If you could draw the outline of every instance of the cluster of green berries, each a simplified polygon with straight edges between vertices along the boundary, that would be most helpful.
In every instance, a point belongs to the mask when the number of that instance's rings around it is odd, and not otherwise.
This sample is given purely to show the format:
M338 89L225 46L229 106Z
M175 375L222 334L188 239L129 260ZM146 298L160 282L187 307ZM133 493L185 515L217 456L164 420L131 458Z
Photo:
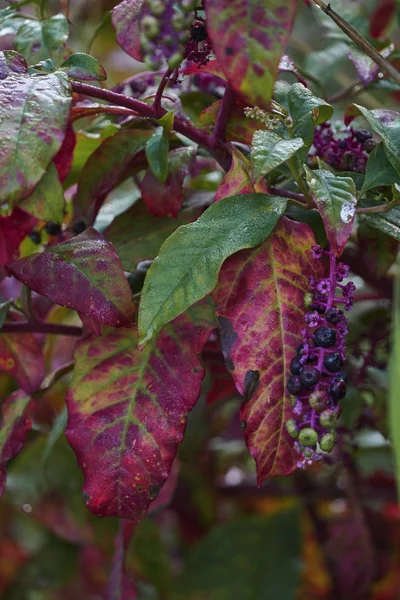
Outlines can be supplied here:
M258 107L244 107L244 113L246 117L262 122L268 129L274 129L278 127L282 124L286 127L289 128L293 127L293 119L289 116L280 110L269 112L265 111Z

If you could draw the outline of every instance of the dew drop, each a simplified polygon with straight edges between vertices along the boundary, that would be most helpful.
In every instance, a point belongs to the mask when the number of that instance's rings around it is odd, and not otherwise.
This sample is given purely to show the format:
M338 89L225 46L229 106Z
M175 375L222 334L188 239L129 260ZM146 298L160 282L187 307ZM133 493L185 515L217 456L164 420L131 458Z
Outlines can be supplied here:
M310 185L313 186L316 184L316 179L314 178L313 177L310 181Z
M345 202L342 207L340 212L340 216L341 220L345 223L350 223L353 218L354 217L356 208L355 207L355 203Z

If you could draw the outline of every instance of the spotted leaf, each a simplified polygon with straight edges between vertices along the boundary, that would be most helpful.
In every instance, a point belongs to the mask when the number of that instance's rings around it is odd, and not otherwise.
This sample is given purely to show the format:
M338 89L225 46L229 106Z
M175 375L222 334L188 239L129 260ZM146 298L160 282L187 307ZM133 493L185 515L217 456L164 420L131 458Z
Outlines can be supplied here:
M297 456L293 448L293 439L287 434L285 424L292 414L286 387L290 363L301 340L300 332L304 326L304 295L308 290L308 276L319 276L319 265L311 256L311 248L315 241L312 231L306 224L294 222L282 216L276 230L265 242L251 250L244 250L227 259L220 272L218 288L212 293L221 330L222 348L227 366L232 375L238 391L246 398L241 410L241 418L248 447L256 462L259 485L269 476L290 474L295 468Z
M141 519L167 478L186 427L187 416L197 400L204 373L198 355L215 325L212 311L208 303L200 303L163 328L157 337L140 352L137 347L138 337L134 330L113 330L98 338L87 336L78 342L75 355L76 367L67 400L69 416L66 436L76 454L85 478L84 493L89 509L97 515L108 516L114 515L136 521Z

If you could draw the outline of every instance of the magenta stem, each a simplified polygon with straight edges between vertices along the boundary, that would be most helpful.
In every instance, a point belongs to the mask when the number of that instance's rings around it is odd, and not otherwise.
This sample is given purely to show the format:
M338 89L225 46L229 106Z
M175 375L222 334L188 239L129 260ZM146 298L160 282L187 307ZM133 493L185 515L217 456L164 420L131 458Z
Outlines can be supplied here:
M211 135L210 140L212 147L217 147L219 143L224 142L225 138L226 131L229 121L230 113L233 106L235 97L235 93L228 83L225 89L224 95L221 104L213 132Z
M71 326L59 324L47 323L36 321L31 321L19 322L6 322L1 329L1 333L38 333L62 335L81 337L83 333L82 328L77 326Z

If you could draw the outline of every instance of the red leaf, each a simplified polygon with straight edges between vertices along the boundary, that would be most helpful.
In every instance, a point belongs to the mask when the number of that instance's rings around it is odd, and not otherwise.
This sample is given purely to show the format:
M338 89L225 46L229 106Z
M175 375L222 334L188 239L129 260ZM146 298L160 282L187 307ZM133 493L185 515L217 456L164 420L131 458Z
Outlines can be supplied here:
M198 355L215 324L208 305L201 303L163 328L159 335L141 351L137 350L138 336L135 330L111 331L99 339L89 335L78 341L75 357L76 364L74 376L67 398L69 416L66 436L76 454L85 478L84 493L88 507L93 513L103 516L119 516L137 522L143 517L167 478L186 427L187 415L197 400L204 373Z
M2 415L0 433L0 495L3 493L6 482L6 463L12 458L18 454L22 448L27 434L30 431L32 423L29 417L29 411L32 405L31 399L22 390L18 390L8 397L6 401L2 404L1 411Z
M394 15L396 10L396 4L395 0L381 0L375 10L372 14L370 20L370 32L371 36L375 38L379 38L384 32Z
M301 340L300 333L304 326L304 293L309 290L308 275L317 276L320 265L311 258L311 247L316 242L309 226L282 217L274 233L262 244L253 249L241 251L228 259L221 269L218 287L213 294L222 331L221 340L227 367L231 372L237 388L247 399L241 409L241 413L247 444L257 466L259 485L270 475L287 475L295 469L297 456L293 448L293 441L287 433L285 423L292 413L286 388L286 381L289 374L289 365Z
M19 253L18 251L20 244L26 236L36 226L37 219L19 208L15 207L12 213L9 217L4 217L0 216L0 279L4 276L2 267L12 260L18 257Z
M144 0L124 0L113 8L111 15L112 23L116 32L116 38L118 43L127 54L138 61L142 60L140 45L140 37L139 33L138 20Z
M280 60L285 48L293 23L297 0L260 0L256 2L252 0L206 0L207 29L217 60L231 86L244 97L248 104L268 108Z
M264 125L248 118L244 114L245 103L239 98L235 98L235 105L231 110L230 117L225 136L227 141L241 142L250 145L255 131L261 129L265 128ZM218 100L202 111L199 117L199 124L200 128L210 133L214 128L216 120L222 101Z
M68 175L71 169L73 161L73 155L76 143L76 135L72 125L69 124L67 128L64 140L62 145L60 149L54 158L53 161L56 167L61 184L64 182Z
M184 198L184 194L183 183L186 176L190 174L194 166L195 162L196 149L192 147L186 148L179 148L170 152L168 162L168 177L165 183L160 182L149 169L147 171L141 183L142 198L151 214L155 216L163 216L176 217L182 205Z
M219 78L226 82L226 78L217 60L211 60L206 63L197 65L196 64L184 69L182 73L184 75L191 75L191 74L195 75L199 73L206 73L214 75Z
M112 245L104 240L103 236L94 229L90 228L83 233L65 242L49 247L42 253L34 254L7 265L9 271L31 289L49 298L57 304L67 307L94 318L101 323L115 327L130 327L135 309L132 295L120 261Z
M255 191L252 183L251 166L247 158L237 149L232 144L231 148L232 156L232 163L228 172L224 177L216 193L215 202L223 198L242 193L243 194L253 193Z
M211 388L207 395L207 404L209 405L229 399L238 395L232 376L227 369L219 342L218 343L209 341L205 347L202 355L207 367L211 373L212 383Z
M45 366L42 352L35 339L31 334L8 334L0 333L0 369L6 372L14 378L22 389L27 393L31 393L37 390L41 383L45 375Z

